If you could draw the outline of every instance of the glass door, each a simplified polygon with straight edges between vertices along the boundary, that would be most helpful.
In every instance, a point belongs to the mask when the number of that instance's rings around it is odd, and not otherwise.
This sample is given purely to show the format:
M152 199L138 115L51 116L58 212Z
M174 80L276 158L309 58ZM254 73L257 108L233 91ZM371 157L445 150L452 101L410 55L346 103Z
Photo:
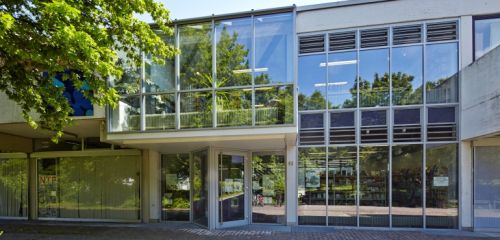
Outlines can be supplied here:
M219 152L218 157L218 178L219 182L218 187L218 228L226 227L230 227L248 224L247 189L246 179L248 174L246 173L247 157L245 153L239 153Z

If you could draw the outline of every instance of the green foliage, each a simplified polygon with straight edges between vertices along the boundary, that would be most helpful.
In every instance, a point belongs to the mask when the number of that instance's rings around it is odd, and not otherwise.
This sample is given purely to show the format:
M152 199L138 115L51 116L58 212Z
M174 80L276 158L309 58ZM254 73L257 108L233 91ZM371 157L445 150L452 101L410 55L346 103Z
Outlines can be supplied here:
M123 73L128 70L123 66L128 66L132 69L141 64L141 52L154 52L153 60L161 64L165 58L174 56L176 52L175 48L167 43L146 23L135 18L134 13L149 13L163 35L170 36L173 31L169 24L169 13L162 4L151 0L97 1L65 0L44 1L32 0L28 1L16 0L9 0L0 2L0 90L6 93L9 98L21 106L23 115L28 124L34 128L40 127L56 132L52 140L56 141L62 134L63 129L71 124L70 114L73 110L62 94L64 89L55 87L52 83L54 76L59 73L63 73L63 81L71 79L77 89L94 104L115 106L119 96L116 90L107 86L107 79L121 79ZM73 72L63 72L67 70L79 70L83 77ZM116 52L122 52L126 59L120 59ZM40 117L36 123L34 118L35 114ZM84 88L85 83L91 90Z

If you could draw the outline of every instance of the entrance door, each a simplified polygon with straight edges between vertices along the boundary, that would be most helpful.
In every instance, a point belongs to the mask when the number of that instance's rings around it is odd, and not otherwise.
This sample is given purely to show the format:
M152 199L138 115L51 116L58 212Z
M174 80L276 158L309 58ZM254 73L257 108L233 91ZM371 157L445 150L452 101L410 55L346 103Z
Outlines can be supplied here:
M218 164L218 178L219 182L218 187L218 227L221 228L244 225L248 224L248 210L247 197L248 195L247 178L248 161L247 154L235 152L219 152L217 156Z

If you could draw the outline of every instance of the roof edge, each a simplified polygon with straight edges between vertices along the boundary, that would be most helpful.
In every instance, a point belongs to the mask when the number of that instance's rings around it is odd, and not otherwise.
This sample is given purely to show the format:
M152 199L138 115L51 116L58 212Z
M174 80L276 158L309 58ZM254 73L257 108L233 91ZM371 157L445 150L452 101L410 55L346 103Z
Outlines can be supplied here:
M341 1L328 3L316 4L311 5L299 6L297 8L297 12L301 12L317 10L332 8L346 7L358 5L372 4L377 3L387 2L394 1L398 1L396 0L345 0Z

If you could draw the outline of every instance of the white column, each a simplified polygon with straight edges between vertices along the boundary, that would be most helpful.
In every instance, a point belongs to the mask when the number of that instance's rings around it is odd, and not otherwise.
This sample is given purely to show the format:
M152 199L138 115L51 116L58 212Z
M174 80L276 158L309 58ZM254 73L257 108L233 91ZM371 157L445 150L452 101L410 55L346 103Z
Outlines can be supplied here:
M160 174L161 162L161 154L155 151L149 151L149 162L148 166L149 170L149 177L148 175L149 183L149 222L158 222L161 220L160 213L161 209L160 208L161 204L160 199L160 184L161 178Z
M460 150L459 167L460 171L459 176L459 207L460 225L463 230L472 230L473 224L473 189L472 168L473 170L472 143L470 142L460 142Z
M286 169L286 195L287 203L286 205L287 225L297 225L297 165L298 161L297 156L297 146L292 145L288 145L286 149L286 160L287 164Z

